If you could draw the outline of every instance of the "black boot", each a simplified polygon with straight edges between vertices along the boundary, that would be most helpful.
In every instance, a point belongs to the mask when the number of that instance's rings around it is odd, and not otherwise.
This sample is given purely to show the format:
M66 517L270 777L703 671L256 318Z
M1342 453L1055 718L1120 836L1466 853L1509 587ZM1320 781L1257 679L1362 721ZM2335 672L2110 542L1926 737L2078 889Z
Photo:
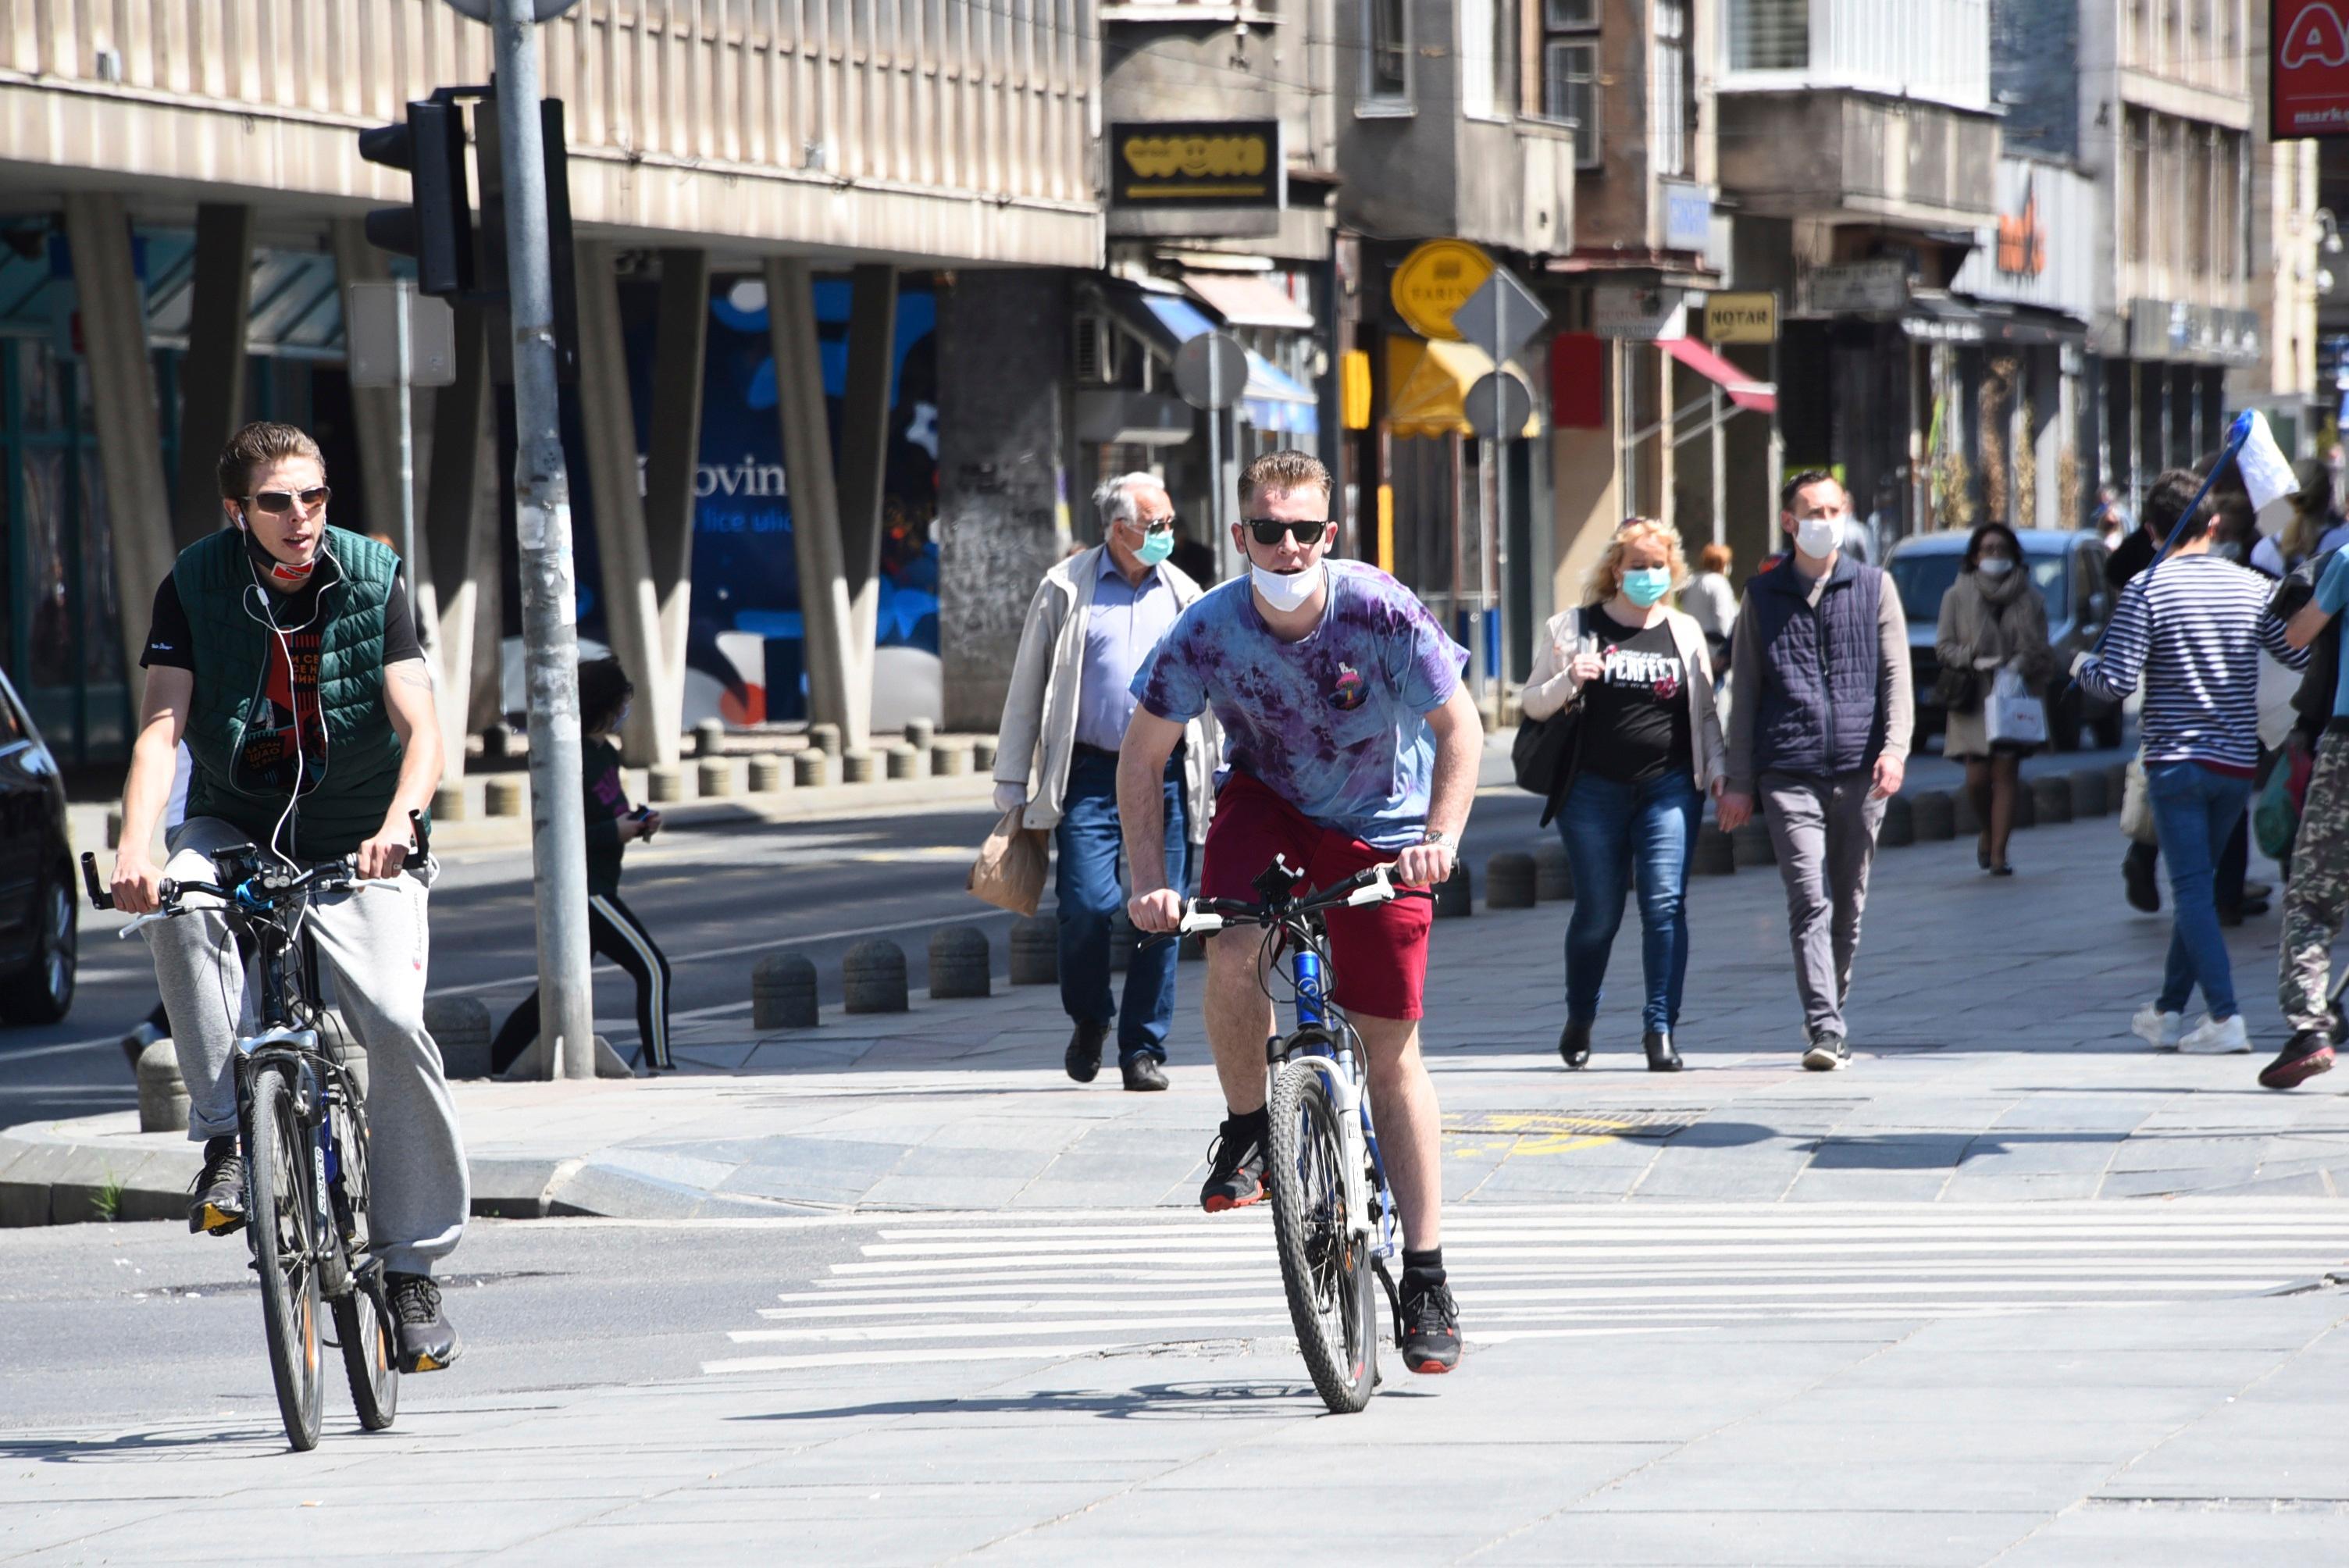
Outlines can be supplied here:
M1064 1067L1068 1076L1077 1083L1090 1083L1099 1073L1103 1042L1107 1034L1107 1025L1079 1020L1064 1055Z
M1567 1067L1571 1069L1579 1070L1586 1067L1590 1056L1591 1022L1568 1019L1559 1037L1558 1051Z
M1647 1057L1649 1070L1656 1072L1676 1072L1682 1070L1683 1065L1668 1032L1649 1031L1643 1037L1643 1045Z

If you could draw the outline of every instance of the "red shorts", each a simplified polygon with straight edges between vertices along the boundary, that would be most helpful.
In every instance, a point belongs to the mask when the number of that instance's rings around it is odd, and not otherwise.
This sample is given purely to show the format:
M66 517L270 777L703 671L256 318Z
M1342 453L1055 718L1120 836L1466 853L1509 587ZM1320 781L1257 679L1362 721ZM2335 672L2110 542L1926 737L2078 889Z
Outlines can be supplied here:
M1206 842L1200 890L1204 897L1257 902L1253 881L1280 854L1305 874L1301 892L1326 887L1371 865L1393 861L1396 851L1383 851L1314 823L1255 778L1235 770L1219 791ZM1423 995L1433 904L1423 897L1381 904L1330 910L1325 914L1334 977L1332 997L1340 1007L1379 1017L1415 1020L1423 1016Z

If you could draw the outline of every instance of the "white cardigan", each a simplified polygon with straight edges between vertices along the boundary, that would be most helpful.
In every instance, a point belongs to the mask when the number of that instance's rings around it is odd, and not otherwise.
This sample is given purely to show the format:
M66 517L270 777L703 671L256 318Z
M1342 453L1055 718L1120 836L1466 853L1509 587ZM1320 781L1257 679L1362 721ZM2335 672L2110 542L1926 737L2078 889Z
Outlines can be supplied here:
M1709 654L1704 634L1693 616L1667 607L1664 616L1684 666L1683 685L1690 707L1693 781L1701 794L1707 793L1725 774L1725 741L1716 706ZM1561 642L1578 651L1596 651L1596 636L1584 631L1582 608L1572 608L1552 616L1537 641L1533 665L1520 696L1520 707L1527 718L1547 719L1578 702L1581 695L1571 673L1559 660L1555 650Z

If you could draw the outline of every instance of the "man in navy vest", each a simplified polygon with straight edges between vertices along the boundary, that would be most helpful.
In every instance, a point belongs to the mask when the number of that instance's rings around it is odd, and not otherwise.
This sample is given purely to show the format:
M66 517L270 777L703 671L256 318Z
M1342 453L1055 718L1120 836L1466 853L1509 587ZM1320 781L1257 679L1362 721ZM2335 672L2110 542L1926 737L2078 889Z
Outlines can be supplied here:
M1851 506L1842 485L1830 474L1808 469L1788 478L1781 490L1782 525L1792 537L1794 552L1750 582L1733 640L1731 717L1726 789L1717 810L1721 830L1732 832L1753 818L1758 795L1787 894L1792 942L1806 1028L1806 1068L1834 1071L1850 1059L1844 1015L1872 860L1887 799L1901 789L1911 738L1913 702L1905 617L1883 571L1852 559L1840 549Z

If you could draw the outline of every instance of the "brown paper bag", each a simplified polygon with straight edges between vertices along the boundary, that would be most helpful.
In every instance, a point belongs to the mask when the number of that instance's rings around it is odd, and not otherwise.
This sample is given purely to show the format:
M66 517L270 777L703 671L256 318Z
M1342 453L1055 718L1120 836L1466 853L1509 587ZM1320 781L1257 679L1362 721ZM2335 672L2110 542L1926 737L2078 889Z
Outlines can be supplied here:
M1025 916L1035 915L1047 877L1048 853L1045 832L1022 827L1023 808L1008 810L988 836L969 873L966 890L984 902Z

